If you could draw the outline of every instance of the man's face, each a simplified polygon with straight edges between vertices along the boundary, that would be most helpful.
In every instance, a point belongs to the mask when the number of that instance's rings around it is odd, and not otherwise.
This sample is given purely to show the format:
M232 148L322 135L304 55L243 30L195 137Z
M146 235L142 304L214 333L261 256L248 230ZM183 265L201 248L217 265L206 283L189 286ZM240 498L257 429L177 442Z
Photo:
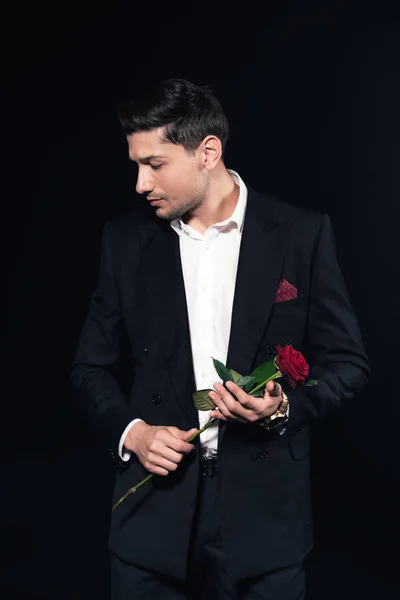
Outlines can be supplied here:
M138 176L136 190L139 194L146 194L158 217L163 219L170 220L184 216L186 213L190 214L203 204L207 193L209 182L207 170L202 168L202 153L201 149L188 154L183 147L167 142L161 142L161 136L162 130L157 129L128 135L129 157L138 164Z

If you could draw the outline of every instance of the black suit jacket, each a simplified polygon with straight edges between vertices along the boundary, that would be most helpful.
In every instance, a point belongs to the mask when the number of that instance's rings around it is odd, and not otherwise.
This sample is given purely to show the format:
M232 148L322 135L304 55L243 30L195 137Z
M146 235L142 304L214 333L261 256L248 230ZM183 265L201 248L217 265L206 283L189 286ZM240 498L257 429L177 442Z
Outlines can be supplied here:
M305 355L311 366L311 377L318 379L318 386L293 390L284 385L290 399L290 420L283 436L267 432L255 424L219 423L219 485L222 531L225 539L229 574L237 580L287 565L303 558L312 546L309 473L309 425L312 418L326 416L336 407L356 396L368 381L369 369L360 333L336 259L335 244L329 217L260 194L249 189L235 290L227 365L244 375L271 357L274 344L290 343ZM114 501L147 474L135 455L126 466L117 457L118 440L129 421L138 416L151 425L174 425L183 429L198 427L198 414L191 402L195 387L187 309L177 233L166 223L144 209L109 221L104 228L99 278L79 342L71 373L71 386L94 427L103 432L117 464ZM153 478L135 494L131 494L112 515L109 540L110 550L129 563L181 578L185 576L189 540L198 484L199 451L184 460L173 474ZM273 303L280 279L284 277L299 290L297 299Z

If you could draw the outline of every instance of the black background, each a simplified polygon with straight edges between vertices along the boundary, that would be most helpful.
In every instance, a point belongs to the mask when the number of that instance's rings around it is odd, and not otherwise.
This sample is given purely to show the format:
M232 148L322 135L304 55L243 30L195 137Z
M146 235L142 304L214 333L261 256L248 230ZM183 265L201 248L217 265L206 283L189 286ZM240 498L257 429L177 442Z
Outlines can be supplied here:
M108 5L61 3L4 6L2 25L2 74L3 256L8 278L1 407L1 598L86 599L107 599L107 537L114 467L105 449L84 427L68 396L68 375L77 340L97 276L100 234L106 220L140 202L134 194L135 174L117 118L117 106L147 82L177 75L212 86L224 107L232 128L226 156L227 167L237 170L252 187L296 204L329 213L335 227L338 256L373 370L367 390L350 406L321 425L314 438L313 474L316 547L308 560L309 600L379 597L383 600L399 598L396 564L399 496L395 494L399 445L395 432L398 418L397 395L399 268L396 254L400 189L400 17L381 2L270 2L262 8L188 4L176 11L173 6L116 1Z

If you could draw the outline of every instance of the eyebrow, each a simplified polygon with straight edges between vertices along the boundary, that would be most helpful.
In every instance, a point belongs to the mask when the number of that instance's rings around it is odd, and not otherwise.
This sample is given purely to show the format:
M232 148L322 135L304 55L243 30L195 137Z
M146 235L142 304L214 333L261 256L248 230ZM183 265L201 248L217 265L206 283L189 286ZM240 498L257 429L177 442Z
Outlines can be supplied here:
M149 156L141 158L139 158L136 162L140 164L146 164L150 162L152 160L166 158L162 155L149 155Z

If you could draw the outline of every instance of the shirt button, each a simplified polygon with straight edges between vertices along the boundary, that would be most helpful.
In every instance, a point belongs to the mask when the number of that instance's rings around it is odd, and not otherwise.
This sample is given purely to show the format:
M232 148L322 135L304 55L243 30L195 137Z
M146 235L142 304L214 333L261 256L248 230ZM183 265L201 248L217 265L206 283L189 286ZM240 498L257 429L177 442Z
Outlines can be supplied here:
M205 373L202 373L201 375L202 379L205 379L206 376Z

